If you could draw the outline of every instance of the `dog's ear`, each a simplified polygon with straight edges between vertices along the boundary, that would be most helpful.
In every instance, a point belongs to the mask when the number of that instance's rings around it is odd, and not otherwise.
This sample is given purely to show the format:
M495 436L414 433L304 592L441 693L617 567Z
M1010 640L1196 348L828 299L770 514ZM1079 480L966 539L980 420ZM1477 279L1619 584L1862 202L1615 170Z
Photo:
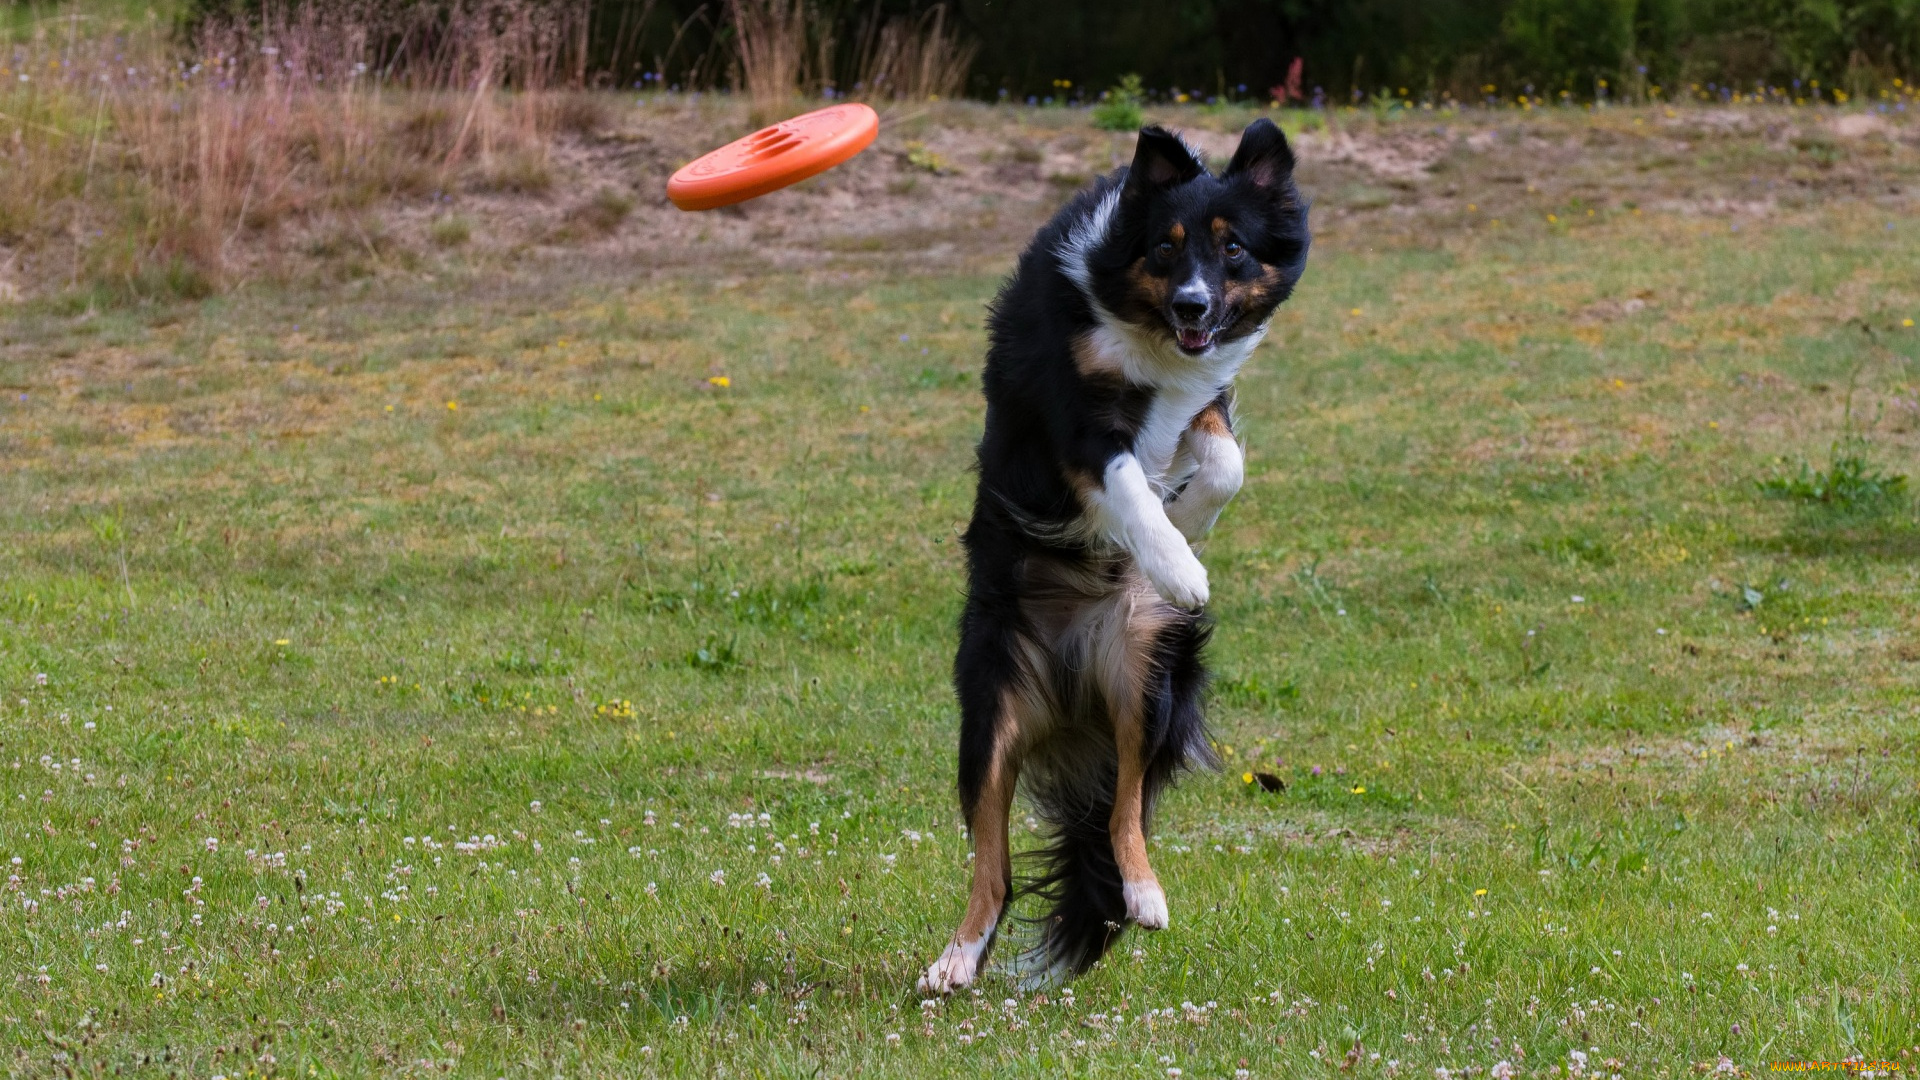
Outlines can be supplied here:
M1265 117L1256 120L1245 129L1238 147L1223 178L1228 180L1243 178L1261 190L1276 194L1283 191L1292 178L1295 162L1294 156L1281 129Z
M1180 138L1167 130L1156 125L1145 127L1140 131L1134 159L1129 171L1126 185L1130 194L1144 195L1189 182L1205 171L1204 166Z

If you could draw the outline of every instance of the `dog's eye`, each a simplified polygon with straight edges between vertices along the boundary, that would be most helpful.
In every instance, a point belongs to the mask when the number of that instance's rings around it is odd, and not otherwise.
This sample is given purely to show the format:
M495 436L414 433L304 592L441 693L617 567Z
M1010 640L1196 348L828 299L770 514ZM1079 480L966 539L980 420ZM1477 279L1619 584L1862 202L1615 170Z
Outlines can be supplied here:
M1244 248L1236 242L1229 241L1224 246L1223 251L1226 258L1231 261L1239 261L1244 255Z
M1175 247L1172 242L1163 240L1157 246L1155 250L1158 257L1164 260L1173 258L1175 251Z

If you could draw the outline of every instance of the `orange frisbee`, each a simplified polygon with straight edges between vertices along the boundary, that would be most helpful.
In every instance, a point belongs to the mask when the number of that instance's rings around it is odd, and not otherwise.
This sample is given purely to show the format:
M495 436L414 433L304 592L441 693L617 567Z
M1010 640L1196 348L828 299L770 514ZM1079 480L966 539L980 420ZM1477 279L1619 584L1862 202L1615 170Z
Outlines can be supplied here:
M874 110L865 104L849 103L812 111L763 129L702 156L674 173L666 188L670 200L682 210L695 211L712 209L748 200L804 180L851 159L874 141L880 122Z

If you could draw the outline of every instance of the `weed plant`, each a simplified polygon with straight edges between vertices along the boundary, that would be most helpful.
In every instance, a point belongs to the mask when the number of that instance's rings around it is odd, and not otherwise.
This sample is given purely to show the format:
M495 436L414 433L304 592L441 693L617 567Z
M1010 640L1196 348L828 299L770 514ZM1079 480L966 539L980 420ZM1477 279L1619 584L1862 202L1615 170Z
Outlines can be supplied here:
M1136 74L1129 74L1104 93L1100 101L1092 108L1092 119L1095 126L1103 130L1122 132L1137 131L1144 123L1143 105L1145 101L1145 94L1140 76Z

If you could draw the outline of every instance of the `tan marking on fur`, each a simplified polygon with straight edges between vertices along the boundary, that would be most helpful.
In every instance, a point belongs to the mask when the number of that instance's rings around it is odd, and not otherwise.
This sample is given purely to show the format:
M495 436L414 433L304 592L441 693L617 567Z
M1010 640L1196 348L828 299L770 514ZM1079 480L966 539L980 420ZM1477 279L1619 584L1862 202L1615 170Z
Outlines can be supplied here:
M1282 278L1279 269L1262 263L1260 274L1254 280L1245 282L1229 281L1224 290L1225 302L1242 313L1242 320L1251 317L1258 317L1257 313L1264 313L1269 297L1280 286Z
M1168 237L1177 247L1184 244L1186 236L1186 231L1183 224L1175 223L1168 232Z
M1121 587L1089 612L1084 631L1089 649L1090 673L1097 681L1097 688L1116 717L1128 712L1140 713L1151 671L1153 647L1161 632L1178 616L1144 578L1130 568Z
M1005 692L992 755L971 826L974 841L975 857L968 905L953 940L968 945L993 932L1005 906L1011 870L1008 819L1018 773L1018 755L1011 751L1019 743L1020 713L1027 704L1016 689Z
M1090 331L1073 337L1070 348L1076 370L1085 378L1106 381L1124 378L1124 368L1119 358L1098 348Z
M1129 882L1157 881L1146 854L1143 823L1144 791L1143 728L1141 710L1137 707L1115 713L1115 737L1118 765L1113 807L1109 828L1115 859L1123 880Z
M1034 638L1022 640L1026 670L1019 696L1009 698L1009 709L1022 735L1021 745L1033 745L1046 737L1044 727L1062 704L1049 700L1044 673L1065 669L1075 673L1111 718L1118 759L1118 775L1109 830L1116 861L1126 882L1158 885L1146 853L1144 819L1144 735L1146 699L1157 642L1181 614L1164 600L1131 562L1123 557L1102 565L1032 556L1026 562L1021 607ZM976 827L976 844L984 834Z
M1117 564L1091 568L1066 560L1029 558L1021 607L1036 638L1032 647L1055 663L1065 662L1088 679L1087 686L1112 712L1140 709L1149 678L1154 644L1163 630L1179 615L1129 562L1115 579L1111 571ZM1021 718L1031 731L1032 713ZM1029 664L1046 662L1030 655ZM1042 709L1052 702L1035 702Z
M1192 419L1189 425L1189 430L1196 433L1227 438L1232 438L1233 434L1226 409L1217 401L1211 403Z
M1018 673L1012 681L1003 704L1007 712L1009 727L1005 737L1009 740L1005 747L996 747L996 753L1004 752L1018 756L1049 733L1053 718L1059 715L1061 704L1055 697L1053 684L1048 676L1053 660L1046 643L1025 634L1017 634L1015 639Z
M1156 881L1145 850L1143 785L1145 768L1143 754L1145 697L1153 659L1153 649L1162 631L1177 617L1177 613L1161 599L1146 580L1130 568L1122 588L1113 599L1113 614L1100 636L1105 639L1092 667L1113 718L1118 764L1114 806L1109 825L1116 861L1126 882Z
M1232 229L1225 218L1215 217L1211 223L1211 231L1217 243L1224 244L1227 240Z
M1148 312L1157 312L1164 308L1168 299L1169 283L1166 278L1158 277L1147 271L1145 258L1135 261L1127 273L1132 298L1137 309Z
M1065 470L1065 477L1070 486L1072 486L1083 507L1091 505L1091 497L1102 488L1102 483L1100 477L1092 473L1068 465Z

